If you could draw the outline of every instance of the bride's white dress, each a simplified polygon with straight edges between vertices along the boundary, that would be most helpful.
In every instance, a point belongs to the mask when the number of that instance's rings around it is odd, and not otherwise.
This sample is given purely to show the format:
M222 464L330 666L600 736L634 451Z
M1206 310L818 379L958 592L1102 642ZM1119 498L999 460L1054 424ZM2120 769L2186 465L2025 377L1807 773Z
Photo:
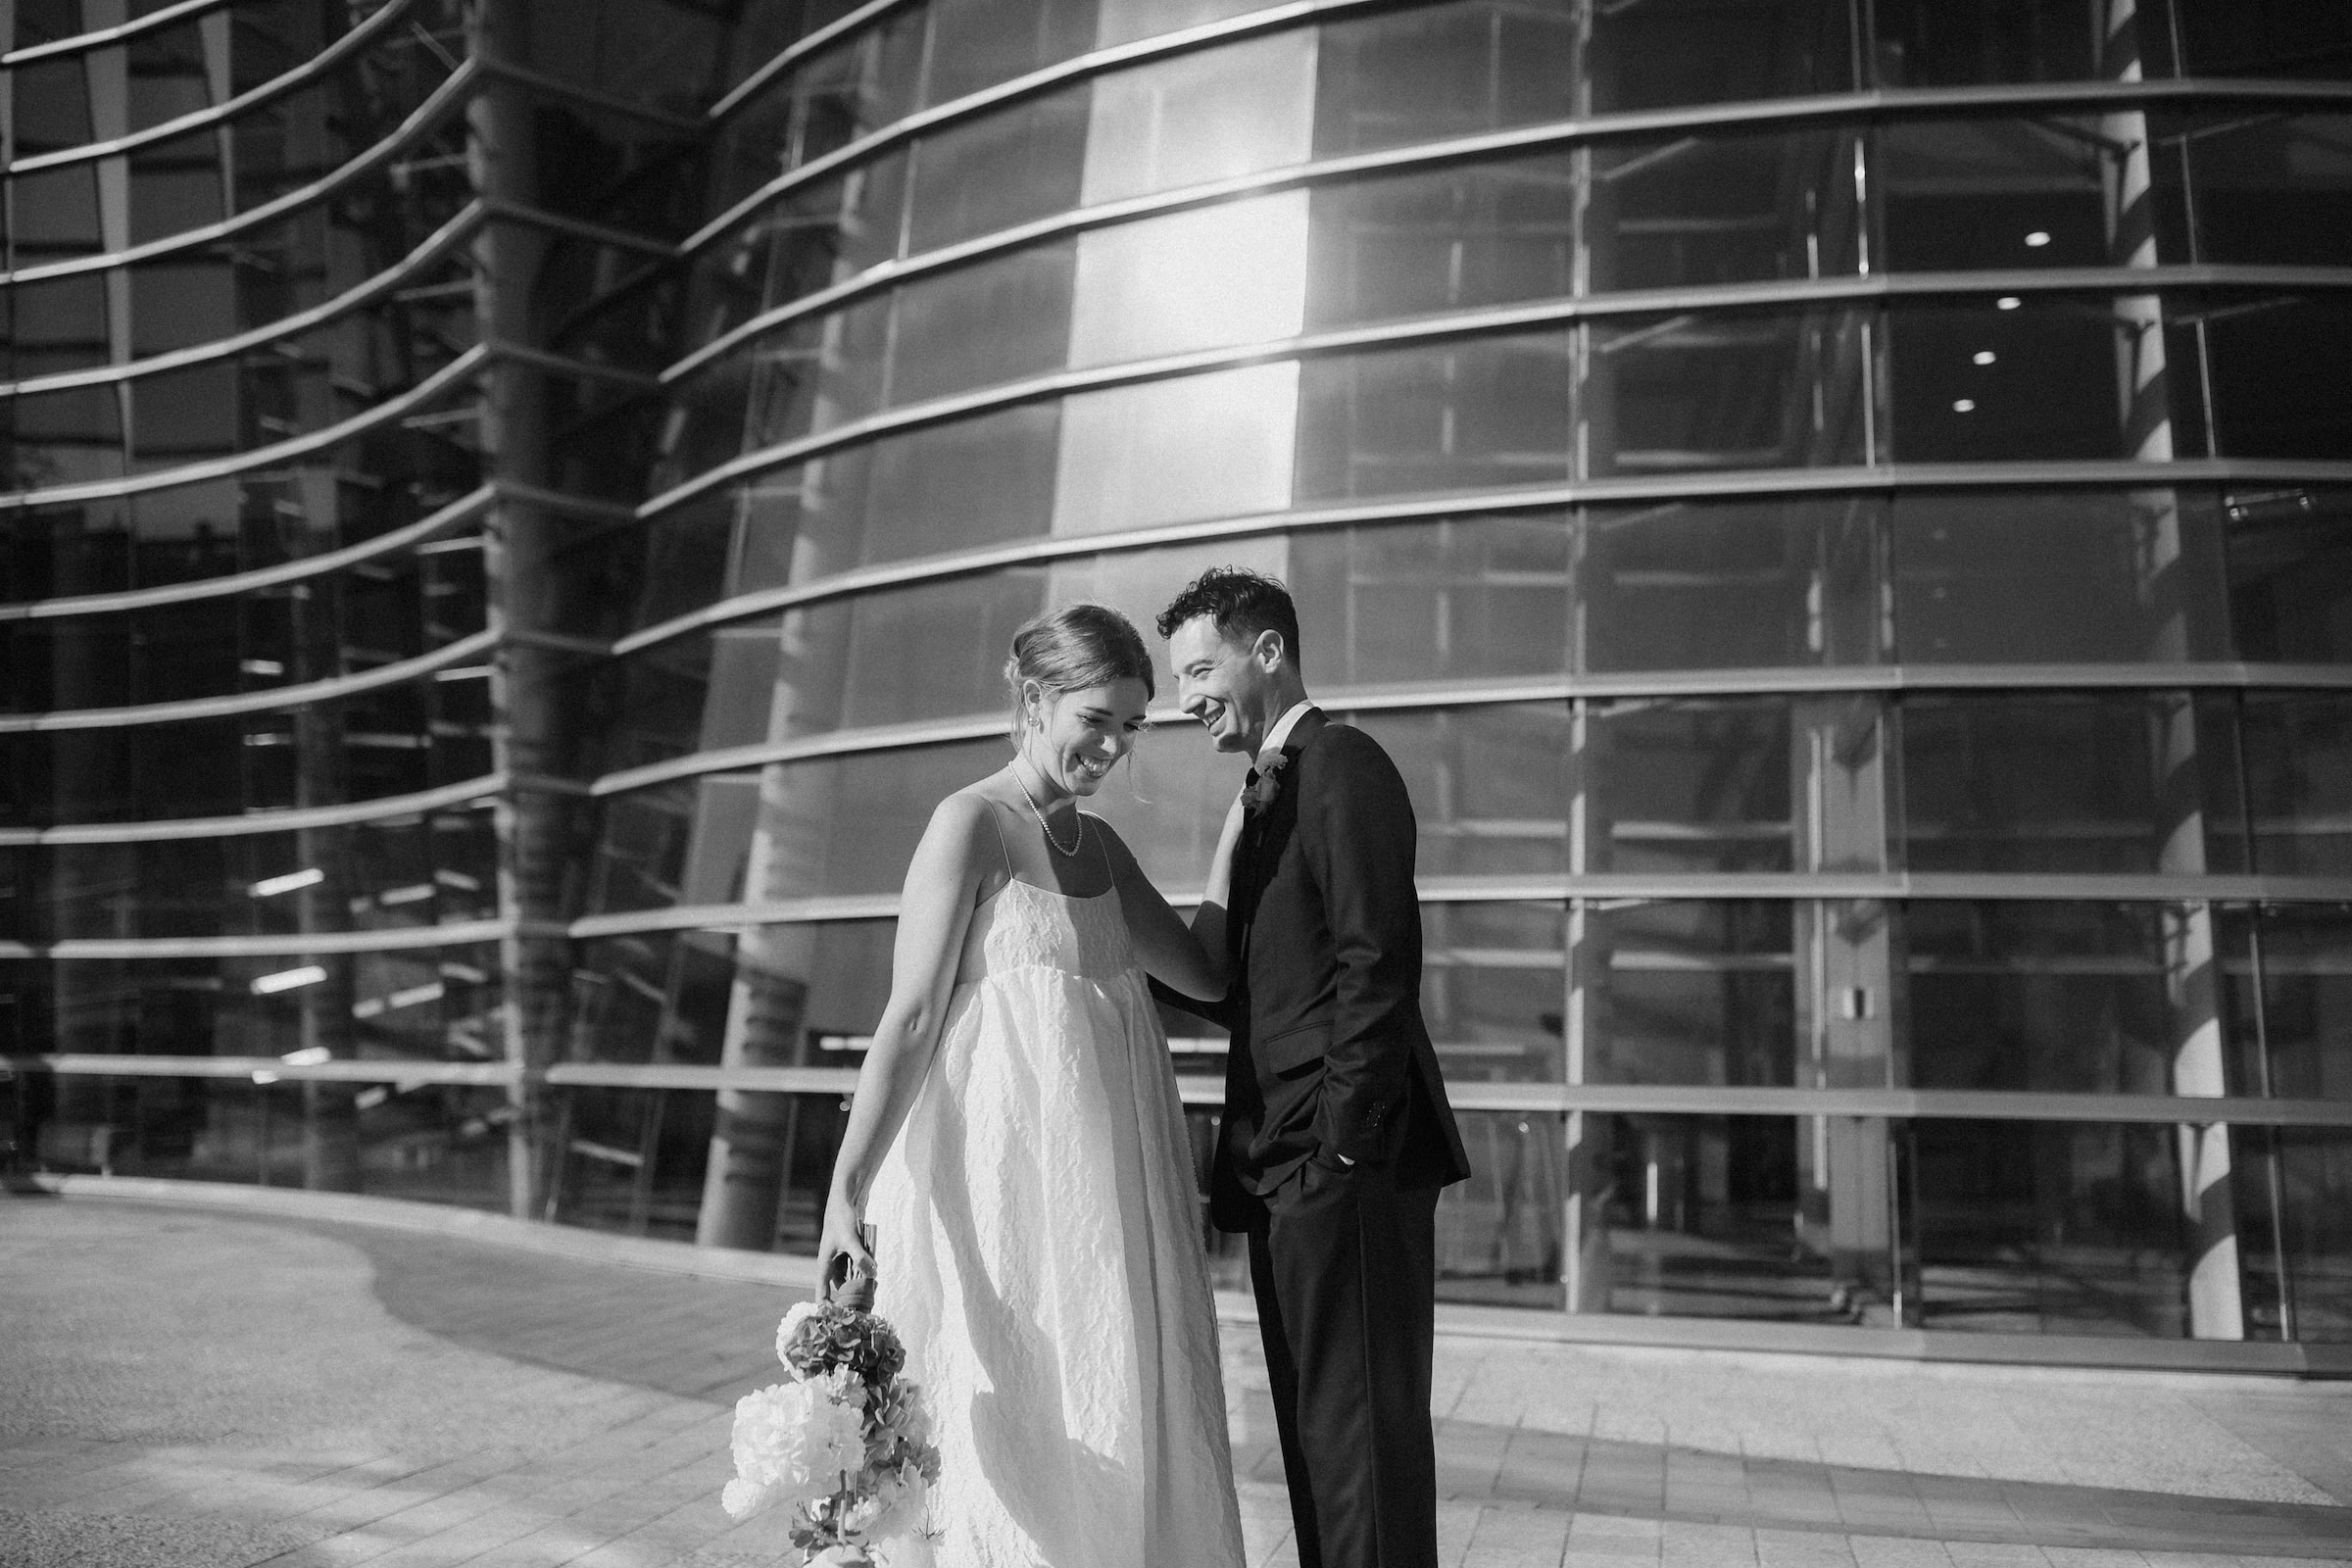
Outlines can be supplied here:
M936 1058L871 1192L867 1212L877 1232L878 1311L899 1329L933 1409L943 1472L933 1496L931 1559L941 1568L1239 1568L1244 1563L1213 1313L1182 1111L1162 1031L1130 946L1115 889L1094 898L1066 897L1015 879L974 911Z

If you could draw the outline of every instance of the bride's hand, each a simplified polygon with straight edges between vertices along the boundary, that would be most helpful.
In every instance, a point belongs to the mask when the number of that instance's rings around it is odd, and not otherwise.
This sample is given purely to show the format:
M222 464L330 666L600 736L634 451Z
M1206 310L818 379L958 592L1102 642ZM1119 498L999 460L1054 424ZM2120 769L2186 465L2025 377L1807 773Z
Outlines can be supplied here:
M871 1279L875 1272L874 1261L861 1234L861 1215L858 1207L839 1192L828 1196L818 1250L820 1298L830 1298L833 1293L837 1259L846 1258L852 1274L860 1273Z

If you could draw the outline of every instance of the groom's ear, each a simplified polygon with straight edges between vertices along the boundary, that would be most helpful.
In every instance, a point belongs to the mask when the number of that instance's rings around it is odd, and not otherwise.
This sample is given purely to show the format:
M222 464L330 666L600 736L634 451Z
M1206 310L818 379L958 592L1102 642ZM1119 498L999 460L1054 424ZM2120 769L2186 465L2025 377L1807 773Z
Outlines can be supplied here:
M1259 633L1252 646L1252 655L1270 671L1280 664L1288 652L1281 631L1268 627Z

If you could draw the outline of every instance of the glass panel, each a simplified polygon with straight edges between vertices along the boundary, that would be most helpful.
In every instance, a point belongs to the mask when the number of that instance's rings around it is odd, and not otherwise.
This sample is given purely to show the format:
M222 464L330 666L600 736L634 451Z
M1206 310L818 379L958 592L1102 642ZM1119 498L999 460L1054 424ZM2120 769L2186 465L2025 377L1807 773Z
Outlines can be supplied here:
M2273 875L2352 876L2352 696L2248 693L2243 703L2244 750L2249 811L2253 819L2255 869Z
M1185 55L1096 79L1084 146L1082 196L1063 205L1091 205L1303 163L1310 154L1318 37L1310 28L1295 28L1233 45Z
M1305 279L1308 197L1301 191L1200 209L1086 232L1077 239L1076 310L1068 330L1070 365L1084 367L1288 337L1301 330Z
M555 1155L549 1175L548 1209L557 1222L600 1230L690 1241L694 1234L715 1117L715 1097L709 1093L568 1087L552 1092L557 1113ZM808 1161L795 1150L791 1160L787 1200L805 1195L804 1170ZM823 1105L838 1106L839 1097L826 1097Z
M2238 657L2251 661L2296 662L2352 662L2352 493L2315 489L2296 489L2274 493L2238 492L2229 497L2227 553L2230 613Z
M2278 1152L2280 1188L2279 1226L2292 1316L2293 1338L2315 1342L2352 1342L2352 1134L2342 1129L2277 1129L2274 1134Z
M2202 1032L2219 1028L2207 967L2221 961L2215 918L2201 906L2163 906L2058 903L1953 903L1918 900L1905 908L1907 1009L1913 1085L1920 1088L2126 1094L2215 1093L2224 1085L2178 1084ZM2232 1082L2231 1092L2252 1093L2251 1085Z
M1788 1321L1853 1322L1861 1315L1852 1261L1834 1258L1827 1228L1807 1217L1809 1127L1785 1117L1586 1113L1569 1118L1572 1243L1567 1256L1568 1304L1575 1311Z
M2068 80L2100 77L2100 13L2074 0L1870 0L1871 19L1877 42L1877 78L1882 86L1912 86Z
M1587 509L1578 582L1583 669L1599 672L1881 662L1886 622L1880 604L1882 503L1872 500L1788 500L1673 502L1661 506Z
M1069 359L1074 258L1081 288L1086 280L1084 240L1026 250L935 276L894 291L890 348L891 375L887 403L900 406L1059 369ZM834 352L858 352L858 347L845 344Z
M1421 910L1424 961L1420 1004L1446 1078L1452 1082L1558 1082L1561 1078L1566 988L1564 912L1558 904L1511 904L1425 905Z
M1556 1112L1466 1111L1455 1114L1474 1172L1469 1180L1443 1189L1439 1198L1436 1226L1437 1296L1440 1300L1557 1308L1563 1300L1562 1119Z
M1586 113L1606 113L1842 92L1856 85L1851 0L1751 0L1730 7L1713 0L1670 0L1625 7L1580 6L1577 20L1591 28L1587 67L1591 79Z
M927 105L945 103L1097 48L1098 0L936 0L931 6L930 73L925 98Z
M2125 493L2081 490L2050 493L1901 493L1893 501L1894 624L1899 658L1906 662L1999 663L2211 661L2230 657L2218 507L2208 492L2156 489Z
M1906 697L1899 708L1905 808L1901 835L1906 865L1913 871L2218 873L2245 870L2244 824L2230 709L2223 699L2159 692L2088 696Z
M1914 1124L1918 1240L1924 1327L1945 1331L2109 1335L2176 1339L2188 1333L2186 1241L2181 1214L2178 1129L2166 1126L1921 1120Z
M1089 93L1084 86L1036 98L916 142L906 243L907 254L913 255L1072 209L1080 204L1081 178L1093 156L1088 143Z
M2332 0L2278 0L2253 7L2227 0L2174 0L2184 74L2243 75L2340 80L2352 76L2352 16Z
M1592 323L1580 416L1590 477L1677 474L1714 469L1854 464L1867 461L1861 404L1864 343L1859 318L1851 315L1690 314L1664 318L1603 320Z
M1791 704L1783 698L1642 701L1589 704L1574 761L1586 789L1581 815L1587 834L1581 868L1595 872L1784 871L1793 868L1795 829L1792 817Z
M1300 367L1295 362L1276 363L1076 394L1063 402L1052 532L1060 535L1113 532L1184 520L1279 510L1289 503ZM1214 464L1198 461L1208 451L1218 455Z
M1576 956L1576 993L1569 1073L1571 1083L1774 1086L1795 1084L1796 970L1792 906L1782 901L1579 901L1573 906L1570 929Z
M2223 457L2332 460L2352 451L2352 388L2333 368L2352 360L2352 307L2337 299L2217 299L2207 302L2178 301L2181 309L2204 311L2201 338L2208 359L2215 450Z
M2128 432L2118 387L2118 333L2137 329L2116 302L2093 299L2005 296L1998 300L1942 306L1897 305L1886 312L1894 457L1903 462L2102 459L2155 456L2141 446L2143 424ZM2163 422L2172 433L2175 451L2195 452L2196 423L2180 429L2176 409Z
M1565 704L1511 704L1474 707L1440 712L1367 712L1348 716L1390 751L1412 796L1419 829L1417 868L1421 876L1556 875L1567 870L1564 772L1568 755L1570 716Z
M255 1084L242 1080L32 1075L24 1080L19 1111L29 1161L44 1170L296 1187L319 1186L401 1199L503 1211L508 1202L506 1099L504 1090L433 1085L297 1083Z
M2165 247L2166 258L2220 263L2341 266L2348 255L2342 236L2352 230L2352 116L2304 115L2278 118L2151 117L2153 134L2175 154L2153 162L2164 190L2168 227L2193 233L2193 252ZM2352 42L2347 42L2345 74L2352 74Z
M1315 79L1314 152L1323 157L1466 135L1515 125L1561 120L1575 115L1578 81L1576 47L1579 20L1569 5L1522 6L1473 0L1326 25Z
M1563 481L1568 477L1571 435L1572 338L1562 330L1447 345L1310 360L1300 367L1298 495L1308 500Z
M859 598L847 608L846 668L842 671L840 708L843 724L859 727L1010 710L1002 669L1015 628L1044 609L1049 601L1044 571L1026 569ZM815 651L843 634L841 627L787 627L788 645ZM827 661L806 656L794 663L802 669ZM792 705L822 710L822 705L796 697Z
M1400 685L1562 674L1568 669L1570 529L1565 515L1549 513L1527 515L1452 518L1421 523L1303 532L1291 537L1287 579L1300 617L1303 660L1319 683L1344 687Z
M2352 1100L2352 911L2345 907L2271 905L2227 915L2228 998L2233 1051L2232 1092L2288 1099Z
M2101 124L2090 118L1895 122L1878 129L1878 172L1885 204L1886 265L1896 271L2106 266L2110 261L2105 182L2112 172L2101 151Z

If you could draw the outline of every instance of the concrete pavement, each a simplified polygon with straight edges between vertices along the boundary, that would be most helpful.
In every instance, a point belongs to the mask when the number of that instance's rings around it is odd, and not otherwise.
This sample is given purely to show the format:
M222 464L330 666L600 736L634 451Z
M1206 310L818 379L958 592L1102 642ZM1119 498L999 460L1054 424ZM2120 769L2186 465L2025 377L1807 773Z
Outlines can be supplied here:
M0 1564L93 1568L492 1564L538 1568L715 1568L789 1560L773 1518L732 1527L718 1508L732 1400L779 1375L769 1345L788 1294L767 1286L539 1254L460 1237L77 1197L0 1199ZM2352 1387L2154 1373L2051 1371L1531 1344L1447 1336L1440 1342L1436 1386L1446 1567L1936 1568L2004 1564L2094 1567L2352 1559ZM1227 1373L1252 1568L1294 1568L1255 1330L1237 1323L1227 1328Z

